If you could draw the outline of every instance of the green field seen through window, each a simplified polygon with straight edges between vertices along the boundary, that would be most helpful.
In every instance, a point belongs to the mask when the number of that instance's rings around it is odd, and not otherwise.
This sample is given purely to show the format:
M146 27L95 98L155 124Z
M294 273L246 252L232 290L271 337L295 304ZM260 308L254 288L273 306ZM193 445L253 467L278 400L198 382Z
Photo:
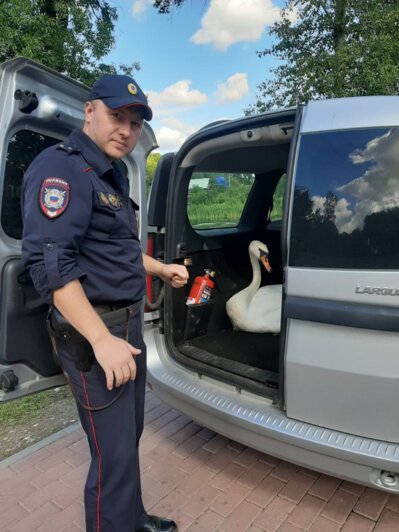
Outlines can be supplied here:
M213 228L234 227L238 225L244 207L256 177L252 174L195 172L191 177L188 195L188 217L192 227L199 229ZM285 174L280 180L274 194L273 201L273 209L270 215L270 221L281 219L282 215L282 207L285 178Z

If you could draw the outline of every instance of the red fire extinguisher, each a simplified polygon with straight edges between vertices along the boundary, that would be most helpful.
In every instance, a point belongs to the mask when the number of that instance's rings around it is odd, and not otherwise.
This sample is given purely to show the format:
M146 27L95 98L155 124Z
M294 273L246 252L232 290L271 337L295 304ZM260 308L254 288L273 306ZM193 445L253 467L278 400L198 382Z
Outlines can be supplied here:
M204 275L195 277L186 302L187 305L193 305L203 303L207 303L210 298L215 284L212 279L215 275L214 271L206 269Z

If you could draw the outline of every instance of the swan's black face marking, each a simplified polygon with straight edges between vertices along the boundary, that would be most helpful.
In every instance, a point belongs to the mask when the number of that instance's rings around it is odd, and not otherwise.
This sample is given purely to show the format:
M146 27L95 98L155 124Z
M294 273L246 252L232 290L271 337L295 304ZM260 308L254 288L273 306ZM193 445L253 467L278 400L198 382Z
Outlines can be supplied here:
M272 269L269 262L269 252L263 250L259 248L260 255L259 259L268 272L269 273L271 273Z
M260 248L259 249L260 258L265 257L268 259L269 257L269 252L264 250Z

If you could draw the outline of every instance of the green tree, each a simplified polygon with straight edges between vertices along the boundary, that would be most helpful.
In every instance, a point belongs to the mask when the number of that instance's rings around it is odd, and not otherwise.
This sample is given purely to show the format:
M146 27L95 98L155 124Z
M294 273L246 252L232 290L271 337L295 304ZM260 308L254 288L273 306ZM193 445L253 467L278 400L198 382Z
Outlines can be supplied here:
M399 1L393 0L287 0L280 20L273 25L270 31L276 42L269 48L258 52L259 57L272 56L280 60L281 64L272 70L273 78L265 81L260 85L255 105L247 110L247 114L305 102L311 99L382 94L396 94L399 88L399 42L397 38L397 32L399 25Z
M151 185L152 181L155 171L156 167L161 156L161 154L157 152L153 153L150 153L147 159L146 170L146 187L147 195Z
M117 66L101 62L102 58L111 50L114 44L114 31L117 18L117 10L104 0L0 0L0 62L18 56L22 56L39 62L86 84L91 84L101 73L113 73L119 71L129 73L140 67L137 63Z

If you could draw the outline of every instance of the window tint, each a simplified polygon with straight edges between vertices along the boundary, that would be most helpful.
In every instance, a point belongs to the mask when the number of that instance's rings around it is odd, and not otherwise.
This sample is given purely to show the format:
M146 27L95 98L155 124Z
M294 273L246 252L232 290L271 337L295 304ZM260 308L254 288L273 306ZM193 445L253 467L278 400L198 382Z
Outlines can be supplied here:
M302 136L296 174L290 244L290 255L289 262L293 266L318 267L322 268L395 269L399 267L399 128L343 131Z
M244 206L255 179L253 174L231 173L208 173L194 172L189 183L188 203L187 207L189 220L192 226L199 229L231 227L238 225Z
M21 200L21 186L24 173L31 162L42 150L60 141L59 140L40 134L30 131L18 131L11 139L9 143L6 161L2 202L1 223L6 234L15 239L21 239L22 235L22 222L20 202Z

